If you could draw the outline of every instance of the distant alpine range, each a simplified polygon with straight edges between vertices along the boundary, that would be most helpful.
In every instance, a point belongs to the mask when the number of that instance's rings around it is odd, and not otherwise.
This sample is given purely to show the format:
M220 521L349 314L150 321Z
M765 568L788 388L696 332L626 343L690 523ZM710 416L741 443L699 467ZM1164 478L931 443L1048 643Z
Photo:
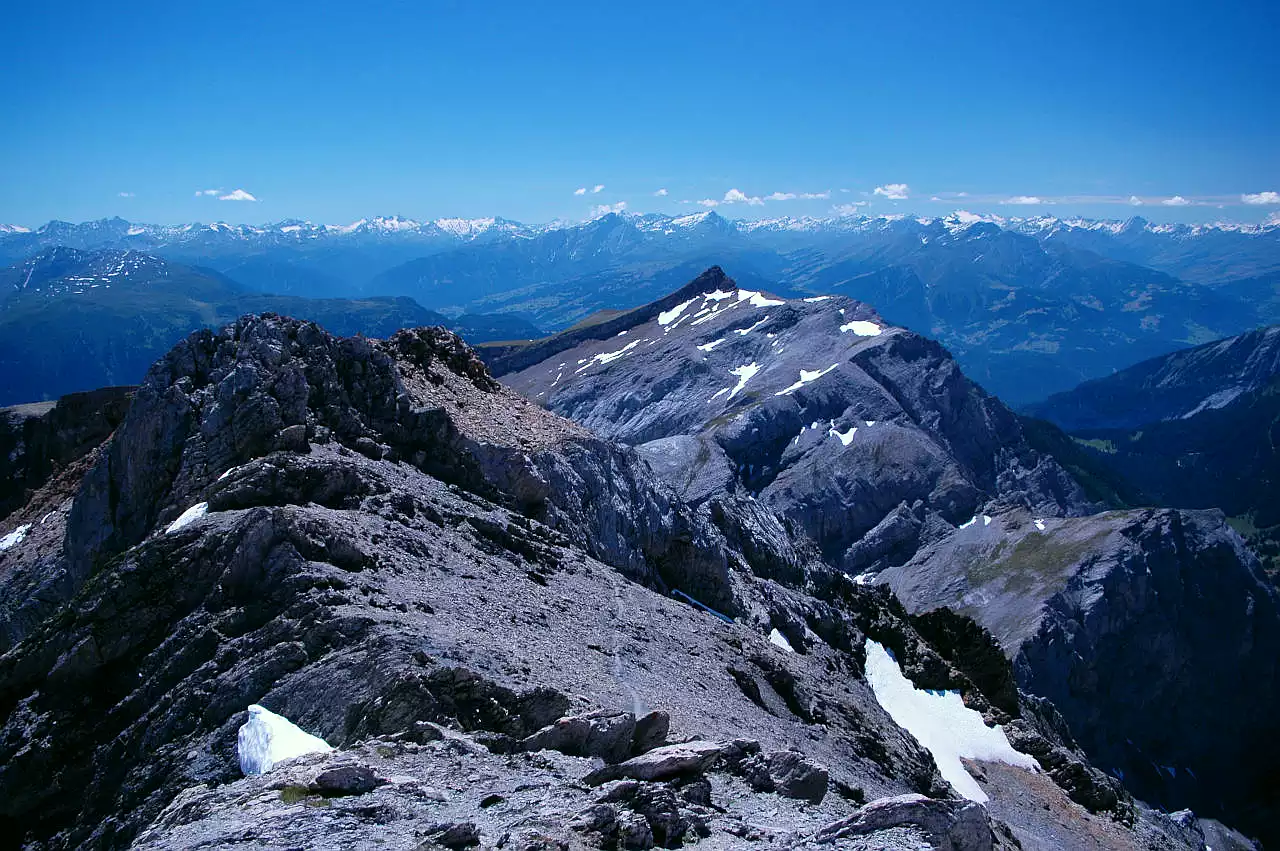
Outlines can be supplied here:
M743 286L793 296L840 294L873 305L886 320L942 341L972 378L1013 406L1023 406L1158 355L1280 322L1280 225L1178 225L1045 217L1007 218L958 212L943 217L851 216L734 221L710 211L681 215L611 213L582 223L523 224L499 218L418 220L387 215L334 226L294 220L259 226L225 224L147 225L116 218L78 224L54 221L34 229L0 225L0 316L5 342L4 362L41 370L28 351L7 350L18 326L63 354L86 336L82 325L63 317L92 301L94 315L153 316L146 324L158 336L142 357L109 372L49 382L43 378L0 390L0 403L55 397L62 392L140 380L142 367L199 324L217 324L245 311L276 310L310 318L349 317L335 332L385 334L392 325L437 321L416 311L436 312L450 322L463 314L489 317L460 330L471 342L532 336L569 327L603 310L618 310L663 297L712 265L720 265ZM124 281L153 280L164 263L169 270L164 297L126 298ZM262 302L264 296L360 300L362 305ZM379 319L361 324L371 308ZM79 360L98 356L82 349Z

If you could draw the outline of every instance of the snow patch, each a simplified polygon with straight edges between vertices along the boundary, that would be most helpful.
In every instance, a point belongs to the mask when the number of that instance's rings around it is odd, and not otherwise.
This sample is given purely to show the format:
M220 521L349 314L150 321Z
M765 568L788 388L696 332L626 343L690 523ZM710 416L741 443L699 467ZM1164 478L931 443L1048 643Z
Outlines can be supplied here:
M982 518L983 522L983 526L989 526L992 521L992 517L983 514Z
M787 639L777 628L773 628L769 635L769 642L788 652L794 653L795 650Z
M767 314L764 318L745 329L735 329L734 333L744 336L750 333L768 322L770 318Z
M697 349L704 352L710 352L717 346L724 342L724 338L720 338L709 343L697 346Z
M595 365L606 365L624 356L631 350L638 346L642 341L637 340L629 343L621 349L615 351L595 355L589 359L580 360L578 363L583 364L574 372L581 373Z
M961 525L957 528L961 530L966 529L974 525L978 520L978 516L976 515L969 520L961 524Z
M207 502L201 502L192 506L185 511L166 528L165 534L169 534L180 530L206 515L209 507Z
M28 523L19 526L9 533L0 538L0 552L6 551L18 545L23 541L30 530L32 524Z
M731 399L744 388L748 381L759 372L760 368L754 361L752 363L731 369L730 373L739 379L738 384L729 392L729 398Z
M820 378L838 366L838 364L834 364L824 369L815 371L801 370L799 380L783 390L775 393L776 396L785 395L790 393Z
M808 297L803 299L804 302L809 303L820 303L833 297L829 295L824 295L822 296Z
M1208 396L1195 407L1179 417L1181 419L1188 419L1206 410L1219 409L1228 405L1245 392L1246 387L1241 386L1220 390Z
M704 301L713 301L718 302L735 294L732 292L728 292L717 289L709 293L703 294Z
M785 304L784 300L770 299L764 296L760 291L740 290L737 292L738 302L748 301L752 306L759 307L779 306Z
M882 333L882 329L876 323L864 320L854 320L840 326L839 330L843 333L852 331L855 335L868 337L877 336Z
M857 427L851 427L845 432L840 432L833 427L829 431L829 436L838 438L844 446L849 446L857 430Z
M961 764L961 758L997 761L1034 770L1040 767L1031 756L1015 751L1000 726L987 727L979 713L965 706L959 691L919 691L902 673L898 664L883 646L869 639L866 643L866 678L878 701L898 725L906 730L932 754L942 776L965 798L983 804L989 798Z
M1037 530L1041 531L1045 531L1046 526L1044 520L1040 519L1035 519L1034 524Z
M658 319L659 326L666 326L675 320L693 303L694 298L659 314Z
M288 759L310 753L322 753L332 751L332 747L322 739L303 731L287 719L270 711L259 705L248 706L249 720L238 729L237 751L242 772L247 776L260 775L270 771L273 766Z

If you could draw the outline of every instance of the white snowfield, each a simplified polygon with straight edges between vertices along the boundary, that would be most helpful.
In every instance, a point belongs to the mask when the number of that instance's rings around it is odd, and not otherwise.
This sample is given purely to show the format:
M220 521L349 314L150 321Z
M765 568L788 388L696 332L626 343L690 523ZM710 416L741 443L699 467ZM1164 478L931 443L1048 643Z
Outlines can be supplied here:
M284 717L271 712L260 705L255 704L248 707L249 720L238 729L237 751L241 770L246 776L259 775L270 771L273 766L288 759L310 753L323 753L334 749L322 739L305 732Z
M6 551L19 544L24 540L31 527L32 524L28 523L19 526L9 533L0 538L0 552Z
M858 429L852 426L845 432L841 432L832 426L829 430L829 436L838 438L844 446L849 446Z
M692 299L675 306L666 311L660 313L657 320L660 326L666 326L675 320L693 303L694 299Z
M731 399L746 386L747 382L759 372L760 368L754 361L752 363L734 368L730 370L730 374L739 378L737 385L729 392L729 398Z
M840 326L840 332L852 332L858 336L879 336L882 332L881 327L874 322L863 320L854 320Z
M837 368L838 364L834 364L821 370L800 370L800 375L799 380L783 390L776 392L775 396L787 395L820 378L831 371Z
M168 534L175 532L185 527L200 518L204 517L208 511L208 502L201 502L192 506L185 511L168 526L165 533Z
M753 307L762 307L779 306L785 304L785 300L771 299L768 298L758 291L744 290L739 289L737 293L738 302L748 301Z
M932 754L942 776L965 798L981 803L988 801L988 796L962 766L961 758L996 761L1037 771L1039 766L1035 759L1013 749L1000 726L987 727L979 713L965 706L958 691L937 692L918 690L902 673L898 664L883 646L869 639L866 643L866 677L878 701L898 725L905 729Z
M777 628L772 628L769 637L769 641L773 644L788 652L795 652L789 641Z

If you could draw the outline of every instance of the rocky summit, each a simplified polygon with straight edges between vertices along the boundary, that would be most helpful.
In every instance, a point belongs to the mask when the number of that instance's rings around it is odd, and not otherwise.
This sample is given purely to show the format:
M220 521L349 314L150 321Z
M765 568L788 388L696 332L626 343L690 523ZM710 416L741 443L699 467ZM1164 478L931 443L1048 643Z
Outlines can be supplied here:
M660 354L691 382L633 371L612 431L584 400L571 421L502 385L462 340L439 327L399 332L385 340L333 337L314 324L266 314L191 335L152 367L108 439L81 441L54 476L27 481L28 496L0 522L0 828L5 842L33 849L344 848L846 848L850 849L1251 848L1249 840L1209 818L1151 809L1076 742L1070 721L1002 651L1004 634L944 607L913 615L884 585L850 578L851 567L896 569L951 539L944 528L978 511L1037 511L1069 525L1091 510L1068 474L1019 440L1016 418L964 379L937 345L887 327L853 303L786 302L704 279L636 325L552 354L579 395L596 366L617 369ZM861 453L891 469L921 468L858 517L836 507L872 491L840 454ZM692 367L676 364L678 333L712 333L728 359ZM710 417L675 407L642 412L651 380L716 410ZM684 440L691 461L664 465L652 442ZM814 481L811 526L794 507L803 475ZM938 720L959 716L986 732L966 739ZM903 679L892 692L867 676L871 649L884 676ZM869 554L856 549L866 537L898 541ZM311 746L272 751L276 734ZM792 361L768 362L768 353L794 345ZM857 389L867 407L839 406ZM820 341L802 351L799 330Z

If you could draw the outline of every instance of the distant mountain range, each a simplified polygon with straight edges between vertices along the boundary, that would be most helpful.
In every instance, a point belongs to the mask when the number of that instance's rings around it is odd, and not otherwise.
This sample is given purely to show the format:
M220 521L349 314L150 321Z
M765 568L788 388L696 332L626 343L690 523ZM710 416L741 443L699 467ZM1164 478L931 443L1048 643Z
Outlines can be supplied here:
M0 271L0 405L54 398L65 393L116 384L140 383L151 363L191 331L204 327L217 327L248 313L277 313L312 320L346 334L386 336L403 327L446 325L475 342L536 336L539 329L516 317L463 315L451 318L429 310L407 297L312 299L294 295L272 295L248 291L214 271L179 265L139 251L102 250L86 251L56 246Z
M433 311L511 314L550 330L566 328L603 309L620 309L670 293L709 265L723 265L743 286L791 295L839 293L873 305L888 320L942 341L973 378L1011 404L1026 404L1153 356L1280 321L1280 225L1156 225L1137 218L1122 222L1042 217L1013 220L958 212L945 217L832 217L733 221L708 211L679 216L610 214L582 223L527 225L496 218L416 221L393 215L333 226L291 221L262 226L212 225L153 226L112 219L75 225L62 222L0 232L0 262L16 263L50 246L143 251L176 263L212 269L251 291L327 297L407 296Z

